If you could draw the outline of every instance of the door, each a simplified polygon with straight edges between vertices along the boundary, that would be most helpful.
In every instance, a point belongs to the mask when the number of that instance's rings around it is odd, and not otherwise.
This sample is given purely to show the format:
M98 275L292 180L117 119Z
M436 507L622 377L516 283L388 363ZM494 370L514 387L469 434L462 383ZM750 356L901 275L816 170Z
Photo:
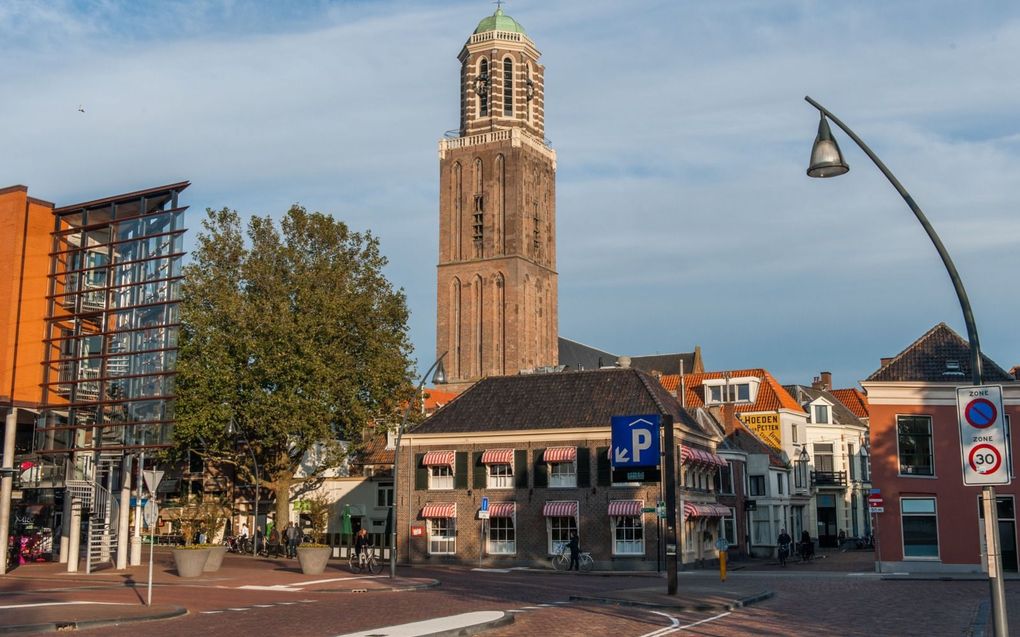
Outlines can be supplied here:
M1018 560L1017 533L1017 524L1015 502L1013 496L996 496L1000 547L1003 572L1018 572L1019 565ZM978 496L979 526L979 534L982 550L982 562L984 558L985 539L984 534L984 511L980 496Z
M816 498L817 526L818 544L820 548L832 548L836 546L837 542L837 514L835 496L830 494L818 494Z

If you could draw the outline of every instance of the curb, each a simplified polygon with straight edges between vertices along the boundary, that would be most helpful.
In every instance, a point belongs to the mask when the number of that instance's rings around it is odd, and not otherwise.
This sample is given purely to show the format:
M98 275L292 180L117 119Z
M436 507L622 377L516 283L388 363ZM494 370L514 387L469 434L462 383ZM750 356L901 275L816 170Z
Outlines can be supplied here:
M516 617L511 613L505 613L502 618L467 627L463 627L458 629L453 629L421 635L420 637L468 637L475 634L479 631L484 631L505 626L514 623Z
M93 628L105 626L114 626L173 618L187 614L187 609L175 606L164 612L141 616L123 617L77 621L62 621L58 620L31 624L0 626L0 634L13 633L28 633L59 632Z
M310 589L306 592L315 593L367 593L390 592L412 592L418 590L424 590L438 587L442 583L438 580L432 578L430 581L420 584L399 587L369 588L335 589Z
M571 601L586 601L612 605L657 608L666 608L679 611L730 611L757 603L774 597L774 593L770 591L762 591L762 592L724 604L695 603L691 604L666 604L611 598L580 596L569 596Z

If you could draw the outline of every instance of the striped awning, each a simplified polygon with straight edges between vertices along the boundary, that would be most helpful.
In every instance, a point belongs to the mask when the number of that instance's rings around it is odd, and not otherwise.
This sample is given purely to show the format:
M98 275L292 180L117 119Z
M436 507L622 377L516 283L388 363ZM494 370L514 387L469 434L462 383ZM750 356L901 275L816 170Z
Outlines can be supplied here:
M544 503L542 513L544 517L577 517L578 505L578 501L553 501Z
M680 445L681 463L694 463L703 465L709 467L722 467L727 465L726 460L719 456L710 452L685 445Z
M559 463L574 462L576 459L576 447L553 447L545 450L543 456L543 461L547 463Z
M426 518L456 518L456 503L429 503L424 506L421 513L421 517Z
M730 515L730 511L729 507L710 503L696 503L686 502L684 505L684 518L697 517L724 517Z
M642 502L633 500L615 500L609 502L608 509L608 515L611 517L632 517L641 515Z
M489 449L483 452L481 460L482 464L512 464L513 461L514 449Z
M500 502L498 503L491 503L489 507L489 514L490 518L512 518L515 510L515 502Z
M426 453L423 459L423 466L453 466L455 457L455 452L451 450L447 451L430 451Z

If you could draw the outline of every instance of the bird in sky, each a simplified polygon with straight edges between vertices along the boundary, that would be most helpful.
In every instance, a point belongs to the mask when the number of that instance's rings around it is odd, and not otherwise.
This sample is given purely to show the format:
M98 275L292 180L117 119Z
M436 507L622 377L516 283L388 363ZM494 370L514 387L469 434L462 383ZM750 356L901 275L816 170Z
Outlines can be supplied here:
M78 110L79 112L84 113L85 113L85 110L82 105L79 105Z

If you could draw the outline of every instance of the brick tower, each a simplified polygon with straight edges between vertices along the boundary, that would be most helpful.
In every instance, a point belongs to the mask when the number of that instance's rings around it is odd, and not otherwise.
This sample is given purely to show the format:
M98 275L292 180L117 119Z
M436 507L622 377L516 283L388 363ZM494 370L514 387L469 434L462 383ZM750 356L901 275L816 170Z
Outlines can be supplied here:
M557 364L557 275L555 269L555 187L556 153L544 142L544 68L538 61L540 54L520 24L497 7L496 12L481 21L457 57L461 64L459 136L440 140L440 204L437 324L437 354L448 352L444 363L450 388L458 392L484 376L509 374Z

